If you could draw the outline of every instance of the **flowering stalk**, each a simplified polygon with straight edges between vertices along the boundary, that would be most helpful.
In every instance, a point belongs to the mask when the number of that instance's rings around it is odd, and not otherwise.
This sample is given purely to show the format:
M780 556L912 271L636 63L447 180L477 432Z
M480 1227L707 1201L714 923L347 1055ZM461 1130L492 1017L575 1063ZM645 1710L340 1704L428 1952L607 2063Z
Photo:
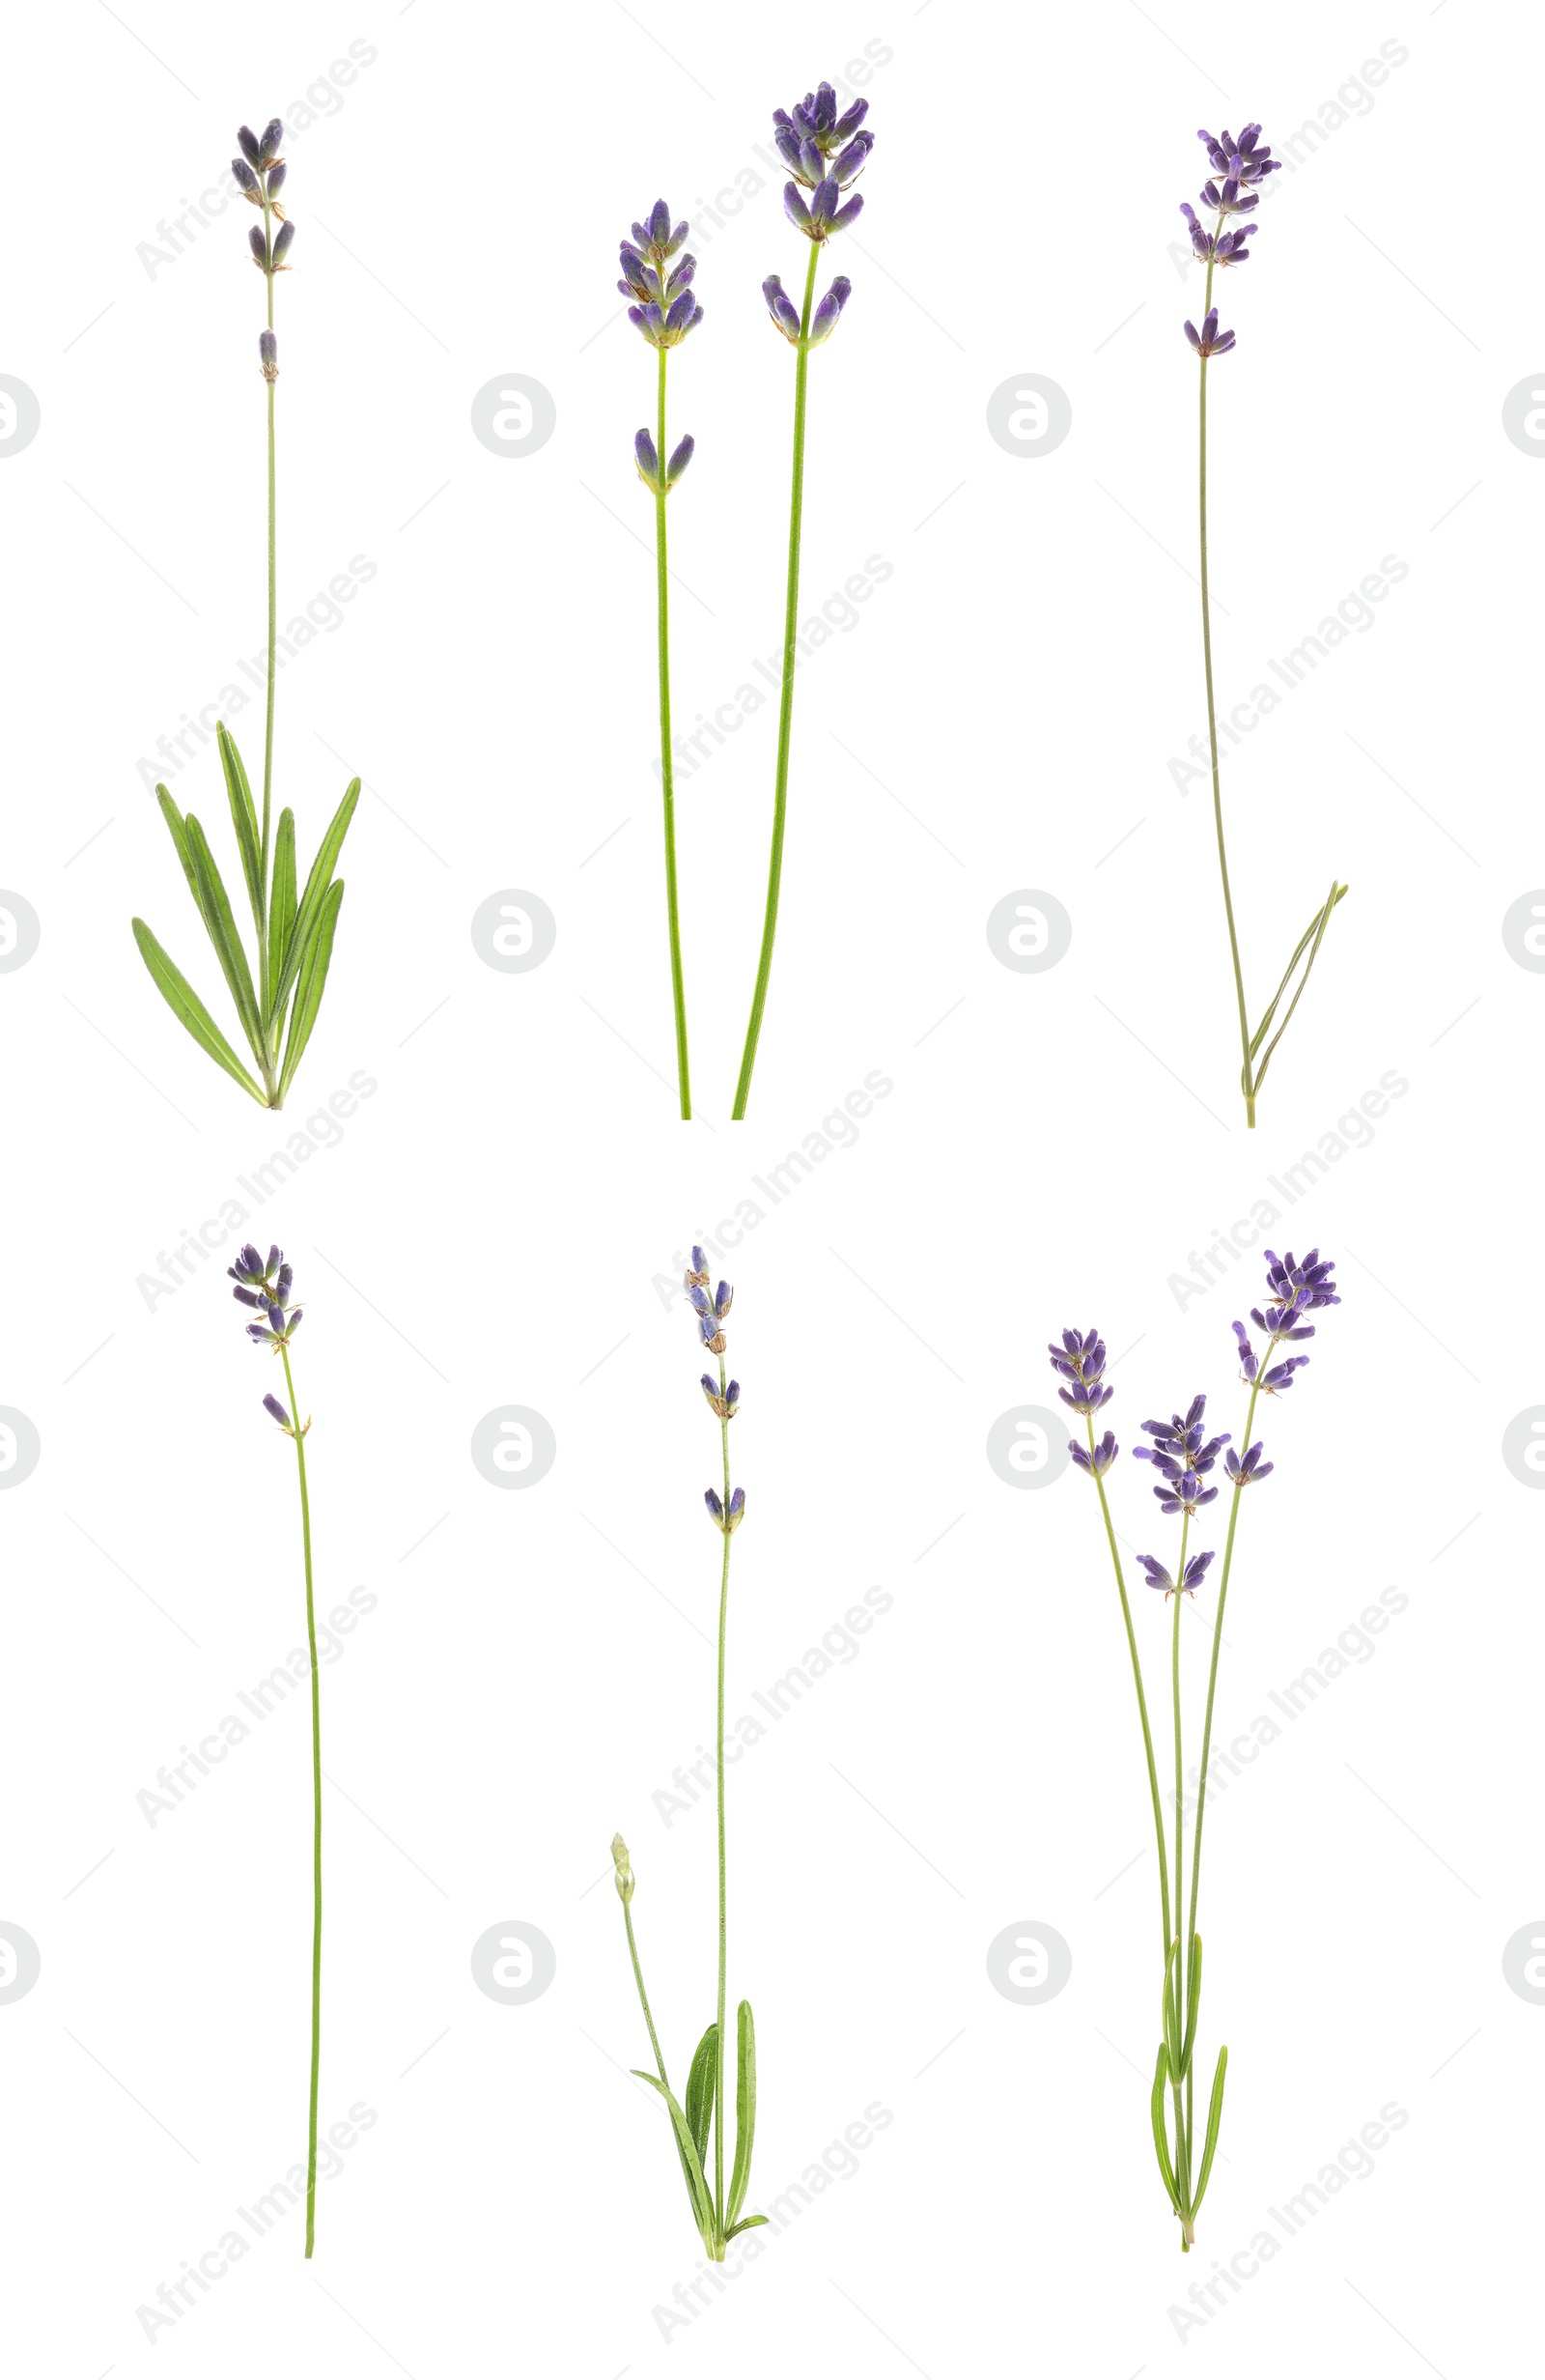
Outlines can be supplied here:
M257 1310L266 1318L246 1325L248 1338L281 1356L289 1404L267 1393L262 1403L282 1431L295 1442L297 1459L310 1669L313 1748L313 1934L305 2258L314 2254L318 2137L323 1904L322 1828L322 1777L320 1741L320 1676L317 1646L310 1512L304 1443L312 1422L299 1423L291 1364L291 1344L304 1315L292 1299L293 1268L273 1245L265 1263L256 1247L248 1243L227 1272L237 1285L233 1296L243 1305Z
M696 268L690 253L667 271L668 261L683 247L688 231L686 220L672 228L669 208L660 198L645 222L632 224L632 240L622 241L620 293L634 299L628 317L658 354L657 439L644 427L635 435L634 451L639 477L654 496L656 527L658 673L668 930L681 1118L691 1119L687 1016L679 918L670 698L666 498L691 459L695 440L688 435L666 460L666 356L702 320L704 311L691 289Z
M1219 2054L1199 2156L1194 2118L1193 2063L1199 2007L1202 1947L1196 1926L1203 1818L1222 1628L1242 1493L1274 1471L1251 1435L1259 1398L1284 1394L1309 1358L1278 1350L1315 1335L1307 1314L1340 1302L1333 1283L1334 1263L1313 1250L1301 1262L1267 1252L1268 1285L1264 1308L1252 1309L1251 1319L1266 1339L1259 1358L1243 1322L1234 1324L1249 1399L1241 1457L1225 1433L1207 1438L1204 1395L1194 1397L1185 1414L1141 1425L1154 1443L1133 1449L1160 1474L1153 1491L1165 1516L1180 1517L1180 1542L1174 1574L1152 1554L1136 1557L1149 1586L1175 1602L1170 1640L1174 1779L1173 1900L1147 1705L1122 1567L1104 1482L1120 1450L1110 1430L1095 1443L1092 1418L1114 1394L1105 1377L1106 1347L1097 1331L1064 1330L1061 1346L1049 1348L1062 1401L1084 1419L1087 1447L1072 1440L1069 1451L1077 1466L1095 1481L1115 1574L1137 1688L1157 1839L1163 1932L1162 2033L1149 2108L1157 2161L1181 2231L1182 2252L1189 2252L1217 2148L1227 2062L1226 2047ZM1215 1558L1214 1550L1189 1551L1191 1522L1220 1494L1207 1481L1222 1454L1230 1503L1207 1688L1199 1779L1191 1852L1190 1900L1183 1931L1179 1928L1185 1895L1185 1815L1180 1638L1180 1599L1197 1592Z
M666 2101L695 2224L711 2260L722 2263L728 2240L769 2219L759 2214L740 2216L748 2186L755 2119L755 2045L751 2004L740 2001L737 2026L737 2137L728 2196L725 2189L726 2081L727 1885L724 1763L725 1666L731 1541L744 1515L744 1489L731 1488L727 1431L739 1408L740 1383L726 1377L724 1321L734 1290L722 1280L712 1293L704 1251L694 1247L686 1285L703 1345L717 1360L717 1377L702 1374L703 1393L720 1427L723 1490L705 1491L706 1511L722 1539L718 1615L716 1727L718 1918L716 2017L701 2038L691 2061L684 2108L673 2095L646 1991L631 1914L635 1884L627 1845L619 1832L612 1842L616 1887L624 1909L631 1962L657 2070L655 2075L632 2070ZM709 2184L707 2159L710 2131L714 2138L713 2184Z
M1225 130L1218 139L1204 129L1199 132L1214 172L1200 193L1201 204L1216 215L1209 232L1189 204L1182 204L1195 256L1205 263L1204 318L1200 331L1188 320L1183 328L1199 363L1199 433L1198 497L1202 634L1215 829L1234 981L1242 1052L1241 1081L1249 1129L1255 1126L1255 1104L1272 1055L1287 1027L1319 951L1332 912L1349 889L1335 881L1297 945L1278 989L1252 1034L1250 1030L1228 867L1222 812L1211 642L1207 499L1207 366L1211 357L1231 352L1237 343L1232 329L1221 331L1213 295L1214 271L1250 262L1248 241L1259 226L1249 222L1225 232L1224 221L1253 212L1259 205L1258 187L1280 164L1259 141L1260 125L1246 125L1237 141ZM1280 1025L1266 1043L1278 1006L1303 960L1305 964Z
M790 112L774 110L774 142L795 179L785 186L784 203L789 221L811 242L801 305L798 312L775 273L762 284L771 319L796 351L793 458L782 671L772 843L763 939L732 1118L744 1120L766 1002L779 905L791 738L801 530L807 376L809 352L829 338L851 293L851 281L838 274L817 306L813 295L819 255L829 239L857 220L864 202L858 194L843 202L841 193L862 172L875 137L860 128L869 102L859 99L839 116L833 86L824 82Z
M252 260L265 278L267 322L258 342L267 401L267 658L264 767L261 819L239 753L223 721L217 722L217 743L255 932L255 974L236 925L233 909L204 830L193 813L182 814L163 783L155 793L197 909L214 949L254 1062L256 1076L240 1059L202 1001L140 918L131 926L148 970L170 1008L200 1047L262 1106L280 1109L315 1025L327 977L345 886L332 876L361 788L356 778L345 793L298 899L294 812L286 808L270 833L277 642L275 388L278 372L273 289L277 274L287 270L295 229L279 198L287 178L282 123L274 118L260 136L242 126L232 170L239 189L263 215L248 231Z

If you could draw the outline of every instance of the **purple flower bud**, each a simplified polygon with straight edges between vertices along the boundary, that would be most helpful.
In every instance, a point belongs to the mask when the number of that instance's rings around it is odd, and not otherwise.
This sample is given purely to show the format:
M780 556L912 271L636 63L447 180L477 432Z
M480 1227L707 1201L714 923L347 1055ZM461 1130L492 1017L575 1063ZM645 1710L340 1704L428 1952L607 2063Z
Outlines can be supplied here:
M723 1506L716 1491L711 1488L706 1490L704 1500L710 1516L718 1527L723 1528Z
M835 277L829 290L817 306L812 317L808 341L811 347L825 342L834 328L851 293L852 283L845 275Z
M727 1534L732 1534L739 1525L744 1516L745 1500L744 1488L736 1488L731 1495L727 1517Z
M714 1310L718 1318L722 1319L730 1310L733 1300L734 1290L728 1283L720 1279L714 1303Z
M267 249L264 231L261 226L254 224L249 228L248 239L254 262L262 269L267 270Z
M295 228L294 220L287 220L281 226L274 241L273 254L274 269L288 269L283 261L294 242Z
M812 233L812 220L810 212L795 184L791 183L785 186L784 201L785 212L792 224L799 230L808 235Z
M282 1402L273 1394L266 1394L261 1402L273 1419L282 1429L289 1430L291 1426L289 1414Z
M262 161L262 148L257 138L246 126L239 127L238 140L244 156L252 167L258 167Z
M653 440L647 428L642 428L635 434L634 448L636 465L639 476L652 491L658 491L660 484L659 458Z
M278 376L276 337L273 332L266 328L260 334L260 370L266 381L274 382Z
M800 336L800 314L782 287L780 276L772 273L763 282L763 292L772 322L792 343L797 343Z
M261 141L261 154L258 161L264 168L277 162L283 142L284 128L281 120L276 117L270 120L265 128Z
M276 1305L270 1305L267 1311L267 1317L270 1329L277 1335L283 1334L285 1327L285 1318L282 1310Z
M874 144L874 135L861 131L838 156L829 167L830 177L845 188L861 172Z
M866 99L859 99L852 102L833 127L834 137L839 140L847 140L862 122L868 111L869 103Z
M284 184L288 170L286 162L281 160L270 168L267 178L267 194L271 201L277 197Z
M232 173L240 190L255 204L261 204L261 192L258 179L251 166L242 158L234 158L232 162Z
M695 441L689 434L683 437L669 458L666 468L666 484L667 490L673 487L684 473L695 450Z

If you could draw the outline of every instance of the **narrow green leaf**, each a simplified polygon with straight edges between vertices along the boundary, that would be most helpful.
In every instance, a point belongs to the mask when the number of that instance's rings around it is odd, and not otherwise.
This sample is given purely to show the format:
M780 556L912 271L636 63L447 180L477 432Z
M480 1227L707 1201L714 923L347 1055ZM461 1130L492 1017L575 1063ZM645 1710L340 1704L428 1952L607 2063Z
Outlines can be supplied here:
M267 1014L270 1028L278 1022L302 961L310 935L314 932L342 845L358 801L360 782L357 779L351 781L327 830L309 875L283 964L276 970Z
M218 722L216 731L218 746L223 768L234 805L239 798L244 808L254 840L258 840L260 832L258 814L244 767L233 739L223 722Z
M756 2073L754 2026L750 2003L744 1999L739 2005L737 2019L737 2142L726 2212L728 2222L733 2224L744 2200L748 2185L754 2137L756 2101Z
M1165 2092L1169 2074L1167 2050L1162 2041L1159 2050L1155 2077L1151 2097L1151 2117L1156 2152L1162 2175L1172 2203L1177 2213L1181 2212L1181 2203L1170 2158L1166 2129Z
M323 911L300 969L279 1087L281 1101L288 1091L314 1026L325 985L337 921L346 887L341 879L330 888L324 899Z
M1201 1968L1201 1942L1199 1935L1193 1934L1191 1969L1188 1981L1188 2002L1185 2033L1181 2051L1180 2074L1183 2081L1189 2075L1192 2060L1198 2015Z
M257 819L252 797L239 753L222 722L217 726L218 745L225 777L230 809L239 846L255 926L261 976L266 946L266 891Z
M1166 1965L1162 2000L1162 2021L1169 2071L1176 2079L1183 2079L1181 2060L1181 2035L1176 1985L1176 1975L1179 1942L1178 1935L1171 1942Z
M1199 2208L1210 2175L1220 2130L1227 2056L1227 2049L1221 2049L1210 2102L1203 2154L1193 2208L1193 2218Z
M183 815L163 783L156 786L157 804L168 826L183 870L196 900L203 910Z
M173 1011L198 1044L261 1105L267 1106L266 1094L241 1062L192 988L162 949L143 920L133 919L131 928L147 968Z
M231 905L200 822L189 812L183 821L206 923L251 1047L262 1068L267 1072L267 1051L247 956L237 931Z
M770 2219L763 2215L757 2214L743 2219L728 2227L726 2231L726 2241L750 2228L769 2224Z
M686 2111L688 2124L697 2147L700 2161L706 2162L709 2136L714 2109L717 2063L717 2023L707 2027L693 2056L687 2088Z
M281 812L275 838L267 944L270 981L278 979L296 915L296 870L294 812L287 808Z
M1264 1079L1273 1052L1281 1038L1302 995L1318 953L1334 908L1345 894L1348 888L1333 883L1333 888L1322 910L1318 914L1317 930L1311 929L1313 937L1302 975L1281 1024L1264 1052L1256 1078L1256 1090Z
M693 2137L686 2116L675 2097L658 2077L641 2070L631 2070L666 2101L674 2128L697 2227L706 2238L712 2235L714 2221L713 2203Z

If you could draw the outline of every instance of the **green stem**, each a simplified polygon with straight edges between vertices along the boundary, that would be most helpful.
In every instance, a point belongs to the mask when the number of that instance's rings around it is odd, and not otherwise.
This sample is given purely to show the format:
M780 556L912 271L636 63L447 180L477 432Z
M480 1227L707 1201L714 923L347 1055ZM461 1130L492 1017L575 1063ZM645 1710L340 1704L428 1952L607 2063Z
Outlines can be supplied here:
M670 700L666 506L663 477L666 456L666 349L659 348L658 397L658 461L662 482L655 491L657 565L659 690L667 912L681 1119L691 1119L687 1019L679 912Z
M1236 1483L1231 1505L1222 1562L1205 1709L1195 1824L1194 1831L1189 1933L1194 1935L1199 1881L1199 1868L1214 1705L1226 1601L1243 1487ZM1248 1454L1262 1379L1278 1340L1275 1336L1270 1340L1250 1390L1240 1459Z
M812 241L801 313L797 357L792 481L783 664L772 845L764 929L755 986L733 1111L734 1120L744 1119L767 995L778 912L791 735L801 525L809 326L821 242Z
M1106 1533L1116 1579L1138 1704L1158 1851L1162 1903L1162 1959L1166 1969L1171 1943L1168 1870L1162 1807L1149 1718L1135 1630L1117 1545L1102 1476L1094 1474ZM1095 1447L1091 1415L1084 1414L1091 1457Z
M1189 1531L1190 1513L1183 1514L1181 1544L1173 1601L1171 1661L1175 1793L1174 1900L1177 1921L1183 1899L1183 1771L1180 1669L1180 1629ZM1184 2248L1190 2244L1185 2238L1190 2214L1190 2140L1184 2117L1181 2076L1171 2077L1176 2134L1175 2175L1181 2196ZM1184 2040L1187 2005L1187 1939L1182 1933L1176 1939L1173 1985L1178 2035Z
M731 1494L727 1418L721 1418L724 1528L717 1643L716 1758L718 1882L718 1942L716 2082L715 2205L716 2237L722 2242L724 2234L724 2198L723 2176L726 2108L725 2069L726 2065L727 1888L724 1754L725 1664L730 1547L729 1510ZM723 1354L718 1355L720 1400L724 1399L727 1379Z
M1228 870L1223 823L1211 645L1207 518L1207 358L1203 356L1199 368L1199 528L1201 605L1209 741L1216 836L1230 948L1243 1053L1242 1079L1249 1129L1255 1126L1255 1096L1246 998ZM1212 303L1214 260L1209 255L1204 297L1204 318ZM1213 233L1214 247L1222 231L1224 215L1221 209Z
M636 1985L661 2086L668 2090L668 2080L661 2051L645 1988L635 1940L630 1903L623 1902L629 1949Z
M309 2259L314 2252L318 2126L323 1907L322 1828L322 1774L320 1738L320 1678L317 1648L310 1516L303 1431L295 1394L288 1346L280 1344L297 1457L306 1592L306 1611L310 1664L313 1743L314 1828L313 1873L314 1884L314 1917L312 1969L312 2013L305 2256Z

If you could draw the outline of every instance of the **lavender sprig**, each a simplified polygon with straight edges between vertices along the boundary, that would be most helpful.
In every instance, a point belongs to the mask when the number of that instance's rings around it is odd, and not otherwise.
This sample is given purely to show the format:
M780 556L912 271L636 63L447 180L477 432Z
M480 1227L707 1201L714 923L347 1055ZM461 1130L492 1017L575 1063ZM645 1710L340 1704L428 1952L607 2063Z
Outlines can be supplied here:
M868 160L875 137L863 123L869 103L860 98L840 112L833 85L824 82L789 111L773 110L774 142L792 176L783 192L787 219L810 242L801 308L797 308L774 272L762 285L771 322L796 351L793 463L781 691L771 854L763 933L756 978L732 1118L744 1119L767 996L779 906L786 818L801 552L808 355L830 338L851 295L851 281L838 273L817 305L814 295L819 258L829 241L857 222L865 202L859 193L847 194Z
M688 435L668 454L666 440L666 357L702 321L704 312L693 287L697 261L684 249L689 228L685 220L675 224L662 197L621 243L619 292L630 299L629 320L657 354L657 435L641 427L633 439L637 474L655 499L659 701L668 936L681 1119L691 1119L688 1026L681 939L676 843L670 687L668 581L665 501L691 461L696 442Z
M737 2013L737 2129L733 2167L727 2194L724 2175L727 2073L727 1883L724 1765L725 1662L731 1542L745 1515L744 1489L730 1487L729 1427L740 1411L740 1382L727 1378L725 1320L733 1303L733 1289L721 1279L715 1288L703 1248L694 1245L684 1284L703 1346L716 1358L717 1374L700 1376L706 1402L719 1424L722 1488L709 1488L703 1497L708 1516L722 1539L718 1618L716 1760L717 1800L718 1934L716 2017L699 2041L690 2065L684 2107L672 2093L644 1982L632 1915L635 1882L628 1848L620 1832L612 1840L616 1887L623 1906L630 1958L657 2068L654 2075L633 2069L666 2102L694 2221L711 2261L723 2262L728 2240L769 2219L761 2215L741 2216L749 2181L756 2106L754 2024L749 2000L741 2000ZM712 2182L707 2171L710 2132L715 2145Z
M1301 1261L1267 1250L1267 1296L1250 1317L1266 1343L1258 1355L1243 1322L1234 1322L1249 1397L1240 1455L1227 1432L1207 1435L1205 1395L1196 1395L1184 1411L1141 1425L1152 1443L1132 1450L1161 1475L1153 1490L1164 1514L1180 1516L1180 1544L1173 1570L1153 1553L1135 1557L1148 1586L1173 1603L1170 1651L1174 1774L1173 1888L1142 1668L1105 1481L1120 1452L1111 1430L1096 1440L1093 1416L1111 1401L1105 1345L1097 1330L1068 1330L1048 1349L1062 1400L1084 1420L1084 1443L1069 1442L1075 1465L1095 1484L1118 1591L1140 1719L1158 1855L1164 1968L1162 2026L1150 2108L1155 2153L1186 2252L1194 2246L1195 2218L1212 2173L1222 2113L1228 2050L1219 2054L1203 2135L1198 2142L1194 2122L1193 2061L1199 2005L1202 1946L1196 1929L1200 1856L1220 1654L1242 1492L1269 1479L1275 1468L1252 1434L1258 1400L1284 1392L1310 1359L1303 1354L1279 1356L1279 1350L1316 1335L1307 1316L1339 1303L1333 1261L1312 1250ZM1181 1605L1203 1586L1216 1557L1214 1549L1190 1551L1192 1522L1222 1491L1205 1484L1222 1459L1230 1496L1214 1621L1191 1857L1190 1897L1182 1929L1186 1851L1180 1645Z
M239 752L222 719L215 735L255 931L256 969L250 963L207 836L194 813L182 814L164 783L156 785L156 798L203 922L214 949L258 1073L254 1076L147 924L136 916L131 929L150 975L174 1013L200 1047L262 1106L281 1109L317 1019L328 973L345 885L333 875L361 789L358 778L349 786L323 841L304 890L298 899L295 816L287 808L270 837L275 684L278 667L276 533L275 387L280 369L273 320L275 276L288 270L296 229L279 196L287 183L282 122L275 117L259 135L241 126L231 172L239 190L263 215L247 232L251 258L266 282L267 323L258 339L259 371L266 387L267 492L267 637L265 750L261 819Z
M322 1835L322 1778L320 1738L320 1677L317 1646L310 1512L304 1442L312 1426L310 1418L299 1424L291 1365L291 1348L303 1315L293 1299L294 1269L274 1244L266 1258L249 1242L227 1272L237 1285L232 1294L239 1305L265 1318L245 1324L247 1338L281 1357L289 1403L267 1392L261 1402L283 1433L295 1442L297 1459L311 1686L313 1797L313 1936L305 2258L314 2253L320 2067L323 1898Z
M1215 218L1209 230L1189 202L1181 204L1194 254L1206 267L1203 321L1199 330L1189 319L1182 327L1199 362L1199 455L1198 481L1200 577L1204 670L1216 839L1232 966L1242 1052L1241 1082L1249 1128L1254 1129L1256 1100L1270 1062L1314 965L1332 914L1349 888L1335 880L1295 949L1278 989L1251 1033L1230 882L1223 823L1211 640L1207 512L1207 365L1212 358L1231 353L1237 345L1233 329L1221 329L1213 294L1214 273L1248 263L1256 223L1239 220L1258 208L1260 187L1281 164L1260 141L1261 126L1248 123L1238 136L1199 131L1213 175L1199 192L1200 203ZM1297 981L1279 1026L1272 1033L1278 1010L1296 976Z

